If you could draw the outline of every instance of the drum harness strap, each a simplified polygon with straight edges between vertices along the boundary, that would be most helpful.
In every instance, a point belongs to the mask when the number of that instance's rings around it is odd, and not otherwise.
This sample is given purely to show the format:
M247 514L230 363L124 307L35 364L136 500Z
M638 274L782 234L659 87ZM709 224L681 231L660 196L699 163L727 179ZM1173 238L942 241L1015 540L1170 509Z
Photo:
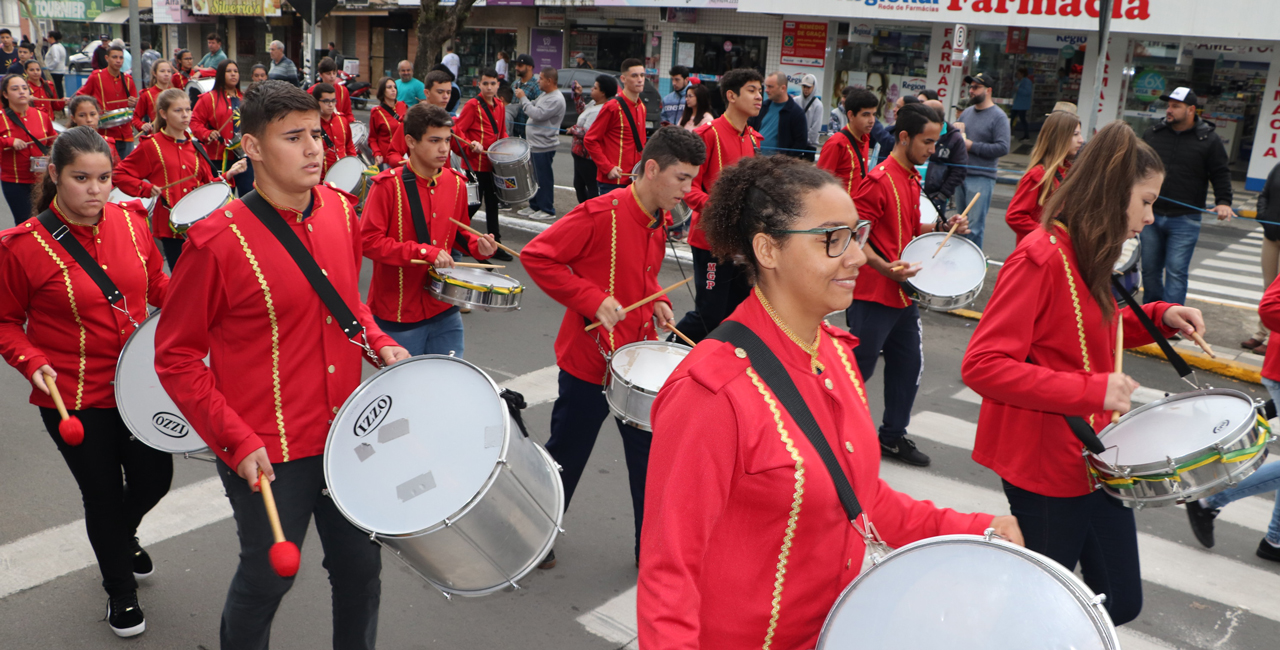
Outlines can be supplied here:
M401 175L410 209L416 235L419 243L427 243L431 241L430 232L425 217L425 213L416 184L416 173L411 169L411 165L407 163L402 167ZM442 247L445 251L451 249L450 242L446 241L446 246Z
M643 151L644 147L640 137L634 117L621 93L620 93L613 98L618 102L622 113L625 117L630 129L637 154L639 154Z
M36 218L90 278L98 287L111 307L116 310L122 312L136 329L141 326L129 312L126 298L119 290L104 270L75 237L67 226L53 213L52 209L47 209Z
M242 198L243 202L275 237L294 261L351 343L360 346L377 367L383 367L381 360L370 346L364 328L320 268L314 258L278 212L255 189ZM357 334L361 340L356 340Z
M845 136L849 141L852 147L854 155L853 157L858 161L860 168L861 178L865 179L867 175L867 164L860 154L860 147L854 138L853 134L846 128L841 130L841 134Z
M710 339L726 342L746 352L748 359L761 378L782 404L820 456L834 484L836 493L849 521L871 551L873 563L889 551L861 506L848 479L803 397L780 361L754 331L739 322L726 320L706 337ZM862 517L862 526L857 522Z
M45 147L42 142L31 133L23 121L17 117L15 113L9 108L5 108L5 113L8 119L20 126L25 133L31 138L32 142L39 150L43 156L48 156L48 148ZM37 118L41 114L37 111Z

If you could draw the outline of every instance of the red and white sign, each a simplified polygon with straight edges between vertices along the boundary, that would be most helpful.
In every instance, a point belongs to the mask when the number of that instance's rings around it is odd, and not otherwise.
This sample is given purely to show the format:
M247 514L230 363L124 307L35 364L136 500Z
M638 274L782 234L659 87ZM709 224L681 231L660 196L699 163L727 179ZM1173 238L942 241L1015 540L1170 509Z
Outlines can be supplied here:
M825 66L825 59L828 23L824 22L810 22L784 21L781 54L780 60L782 64L820 68Z

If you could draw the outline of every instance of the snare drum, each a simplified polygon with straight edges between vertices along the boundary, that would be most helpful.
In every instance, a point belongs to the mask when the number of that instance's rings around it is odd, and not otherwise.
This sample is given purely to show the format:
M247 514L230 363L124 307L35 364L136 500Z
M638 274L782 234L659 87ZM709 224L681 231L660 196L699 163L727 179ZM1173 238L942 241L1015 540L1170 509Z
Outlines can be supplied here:
M1102 602L1079 578L1050 558L1006 542L973 535L952 535L934 537L908 544L877 560L845 589L826 618L817 643L818 650L853 648L980 650L1002 649L1037 650L1062 649L1085 650L1120 650L1117 632Z
M484 269L464 268L455 267L439 269L431 268L429 272L430 280L427 289L432 296L446 303L466 308L481 309L488 311L506 311L519 310L524 287L514 278Z
M901 256L902 261L922 264L920 272L902 284L907 294L926 310L947 311L964 307L974 301L981 292L985 280L987 261L981 249L964 236L952 236L934 258L934 253L947 236L947 232L933 232L916 237L905 247Z
M527 201L536 194L538 187L532 164L530 147L526 140L519 138L503 138L490 145L488 155L493 167L494 180L499 198L508 203L519 203Z
M175 232L179 234L184 234L192 224L207 217L233 200L231 187L221 182L215 182L198 187L190 192L173 206L170 212L170 223Z
M362 202L368 189L368 180L365 173L368 168L358 157L348 156L337 160L329 169L324 178L325 183L331 183L337 188L357 196Z
M366 123L354 121L349 124L353 144L358 147L366 143L369 133L369 129Z
M44 173L47 168L49 161L49 156L33 156L30 158L29 171L32 173L37 174Z
M1114 273L1122 275L1121 282L1130 293L1136 292L1141 286L1141 242L1140 237L1134 237L1124 241L1121 254L1113 268Z
M154 366L155 348L155 334L160 316L158 311L145 320L132 334L123 347L117 365L115 377L115 398L121 419L137 439L153 448L167 453L188 455L207 451L207 445L195 431L161 385Z
M1250 397L1236 390L1210 388L1168 396L1133 410L1097 434L1107 448L1102 455L1089 454L1089 464L1098 486L1130 508L1169 506L1208 496L1238 483L1263 464L1272 435L1268 424Z
M333 421L324 450L324 471L329 494L344 517L389 549L415 573L447 594L479 596L510 587L534 568L552 548L564 514L564 492L558 469L548 453L514 425L496 384L481 369L459 358L429 355L404 360L371 376L349 397Z
M54 129L58 134L65 133L68 129L68 127L61 123L55 120L52 123Z
M125 125L130 123L133 117L133 109L129 108L121 108L105 112L99 121L99 128L105 129Z
M920 216L920 223L928 225L936 224L939 216L937 208L931 199L922 193L919 200Z
M642 341L619 347L610 357L608 363L608 376L605 394L610 411L625 423L645 431L651 431L650 413L653 402L662 386L691 349L684 345L659 341Z
M128 195L118 188L113 188L108 197L108 202L113 203L123 203L129 201L140 201L144 207L150 212L156 199L155 197L138 198Z

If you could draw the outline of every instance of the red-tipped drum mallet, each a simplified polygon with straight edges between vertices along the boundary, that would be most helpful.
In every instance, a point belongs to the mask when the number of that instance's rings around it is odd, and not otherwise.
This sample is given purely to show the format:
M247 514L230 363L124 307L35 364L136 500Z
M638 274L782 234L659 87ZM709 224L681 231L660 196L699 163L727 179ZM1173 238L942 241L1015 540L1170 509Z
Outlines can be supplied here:
M58 428L60 435L69 446L77 446L82 443L85 435L84 426L78 417L69 415L56 385L56 380L51 376L44 373L43 378L61 418Z
M269 552L269 557L272 567L280 577L291 577L297 574L300 563L300 551L295 544L285 539L271 488L270 481L265 474L259 471L259 485L275 541Z

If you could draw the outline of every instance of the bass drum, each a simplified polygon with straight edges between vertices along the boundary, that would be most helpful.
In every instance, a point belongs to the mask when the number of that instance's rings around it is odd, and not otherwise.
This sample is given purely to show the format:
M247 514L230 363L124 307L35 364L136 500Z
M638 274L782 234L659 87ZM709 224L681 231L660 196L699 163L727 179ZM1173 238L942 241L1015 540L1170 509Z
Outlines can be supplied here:
M124 423L137 439L155 449L172 454L190 455L205 452L209 449L203 440L195 431L161 385L155 369L155 335L161 313L157 312L145 320L127 340L118 360L114 384L118 411Z

